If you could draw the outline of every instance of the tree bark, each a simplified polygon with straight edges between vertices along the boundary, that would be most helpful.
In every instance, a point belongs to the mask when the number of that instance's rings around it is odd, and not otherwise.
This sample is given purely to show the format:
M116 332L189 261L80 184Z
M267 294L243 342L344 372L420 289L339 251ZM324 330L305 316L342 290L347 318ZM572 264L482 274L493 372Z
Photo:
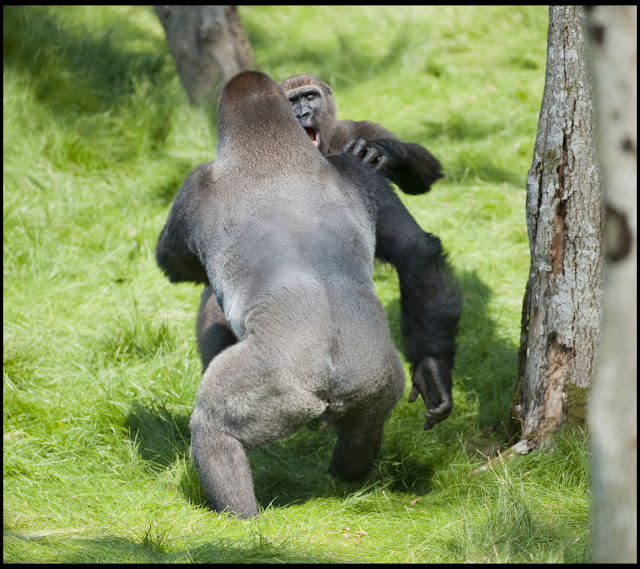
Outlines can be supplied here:
M528 451L544 444L549 433L566 424L586 425L587 392L595 366L599 331L602 319L602 268L603 204L595 151L592 101L584 30L585 10L578 6L551 6L549 21L546 78L532 165L528 175L526 212L531 258L530 272L523 303L521 338L518 367L518 383L512 411L519 422L522 440L528 442Z
M606 234L607 261L605 291L605 315L599 365L594 380L589 402L589 423L591 428L593 516L594 524L593 561L603 563L637 563L637 252L637 6L598 6L589 10L590 51L597 107L598 150L605 182L607 207Z
M155 11L164 28L168 44L177 68L178 74L192 104L214 104L227 81L241 71L257 68L248 38L240 20L236 6L164 6L155 6Z

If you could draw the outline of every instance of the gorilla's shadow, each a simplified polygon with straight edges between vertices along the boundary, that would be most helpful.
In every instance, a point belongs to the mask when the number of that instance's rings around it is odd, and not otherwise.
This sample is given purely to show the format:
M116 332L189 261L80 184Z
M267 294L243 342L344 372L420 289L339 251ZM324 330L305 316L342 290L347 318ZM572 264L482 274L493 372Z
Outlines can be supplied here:
M139 454L153 469L160 470L166 468L180 458L185 458L189 456L190 434L189 424L191 412L184 410L174 410L162 403L156 401L144 402L136 400L132 404L126 418L129 431L129 437L136 445Z
M406 432L403 422L408 420L403 412L388 420L389 435L385 437L377 466L365 477L354 482L342 482L327 473L336 434L323 418L316 419L288 438L248 452L258 502L263 509L270 504L280 507L321 497L345 498L357 490L381 484L396 492L409 492L415 495L424 495L430 491L430 481L437 465L406 455L402 449L404 435L394 433ZM496 425L507 419L516 379L517 346L497 335L497 323L486 311L492 290L473 272L457 274L465 300L458 338L458 353L454 370L454 384L467 393L472 393L478 398L479 412L478 421L480 426ZM180 487L185 499L193 504L206 506L206 499L195 469L189 459L190 432L189 425L191 411L183 408L177 410L161 403L135 401L128 415L129 437L136 442L139 455L159 472L182 458L188 461L187 470L181 474ZM385 305L391 326L393 339L400 346L399 320L400 308L399 297ZM411 422L419 420L424 410L408 403L406 395L396 406L409 406ZM417 421L415 433L421 435L421 425ZM438 425L431 434L438 437Z
M492 293L491 288L472 271L459 275L465 303L460 324L460 332L458 338L458 352L454 374L454 380L465 392L474 394L478 397L479 410L478 423L480 427L493 426L503 423L509 419L510 406L517 382L517 359L519 346L499 332L497 320L488 314L488 308ZM526 276L522 284L522 294L524 295Z
M400 464L382 457L380 463L365 477L353 482L345 482L330 475L328 469L336 435L324 418L318 418L284 440L248 450L257 501L263 509L270 505L281 507L322 497L334 497L343 499L354 492L382 483L399 492L409 490L421 494L426 493L433 470L414 461L404 461ZM136 443L136 450L154 471L161 472L180 460L188 461L185 470L180 474L179 487L185 499L194 505L206 507L207 501L196 470L189 458L190 434L189 424L191 412L183 410L174 410L160 403L134 401L127 416L129 439ZM383 447L382 455L387 454Z
M126 122L125 112L137 113L135 109L122 104L123 100L134 98L141 85L148 85L150 94L144 113L153 113L156 119L148 123L154 126L146 133L154 149L161 150L169 133L171 121L167 114L176 106L171 104L172 93L166 84L176 72L165 39L145 31L127 18L125 14L118 17L108 30L91 33L85 31L63 16L58 18L45 7L3 6L3 67L28 75L37 101L48 107L63 133L69 127L71 122L80 117L78 129L80 136L99 140L117 136L118 144L103 143L102 151L104 160L120 160L138 156L140 142L134 135L126 136L104 120L104 114L113 114ZM173 165L168 176L158 176L158 184L140 192L139 198L147 194L150 200L165 205L170 204L193 164L190 160L165 154L162 161ZM128 48L132 37L152 44L153 50L137 50Z
M501 336L498 332L497 321L488 314L488 307L492 294L491 288L479 278L475 271L455 272L463 294L464 305L459 327L455 365L453 372L454 385L466 392L477 397L479 408L478 422L480 427L497 425L508 419L511 401L517 381L517 360L518 346ZM390 325L392 338L397 348L401 351L402 339L400 329L400 298L396 297L385 305ZM523 295L525 285L523 281Z

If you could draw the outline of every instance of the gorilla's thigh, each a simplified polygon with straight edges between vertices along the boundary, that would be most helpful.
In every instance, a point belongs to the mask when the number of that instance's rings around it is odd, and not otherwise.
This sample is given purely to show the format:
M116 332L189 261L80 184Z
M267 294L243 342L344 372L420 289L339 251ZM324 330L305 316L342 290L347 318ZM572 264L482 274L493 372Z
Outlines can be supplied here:
M402 395L405 384L404 369L390 336L386 315L374 292L356 294L348 286L333 289L333 296L336 306L340 306L338 342L333 354L334 372L332 384L332 402L327 412L337 420L347 422L353 417L354 426L382 422Z
M207 368L198 391L192 422L197 422L200 427L212 432L223 432L235 438L247 447L258 446L281 439L295 432L310 420L321 415L327 406L325 401L304 387L305 377L321 370L305 369L292 369L287 364L287 358L261 348L256 338L250 337L219 354Z
M364 475L371 469L381 443L384 423L395 404L401 398L405 384L404 370L398 355L389 336L385 315L381 307L377 310L366 310L362 305L342 321L341 334L349 339L336 361L337 379L333 382L332 399L327 412L338 433L338 438L329 468L330 472L347 480L354 480Z
M334 449L329 470L333 474L347 480L354 480L366 474L371 469L381 444L384 424L391 410L402 394L404 386L404 372L395 352L389 356L386 362L379 362L378 368L374 371L364 366L365 373L370 372L368 383L363 383L357 398L344 398L344 407L329 406L329 417L339 436Z

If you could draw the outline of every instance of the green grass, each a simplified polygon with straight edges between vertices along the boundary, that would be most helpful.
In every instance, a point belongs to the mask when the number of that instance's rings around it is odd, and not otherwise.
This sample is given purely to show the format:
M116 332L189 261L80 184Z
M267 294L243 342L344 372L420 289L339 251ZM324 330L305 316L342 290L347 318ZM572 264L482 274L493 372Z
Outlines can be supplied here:
M342 118L377 120L405 140L425 144L443 163L447 175L427 196L401 196L422 227L440 236L456 269L465 298L454 379L455 412L447 421L424 433L422 403L399 402L388 422L379 464L364 480L346 484L326 474L334 434L317 420L287 440L250 452L262 517L245 522L208 512L197 476L189 460L189 419L200 375L194 328L200 288L190 285L170 285L154 264L154 247L174 195L191 169L215 156L216 131L204 111L191 108L177 78L159 22L150 7L3 7L3 464L4 562L582 562L588 559L590 536L587 437L579 432L560 432L549 449L471 473L506 443L503 427L515 385L520 316L529 258L525 219L525 178L530 165L544 80L548 12L545 7L253 7L239 10L261 68L278 80L301 71L319 75L334 87ZM374 281L390 318L394 341L399 342L399 296L395 272L378 266Z

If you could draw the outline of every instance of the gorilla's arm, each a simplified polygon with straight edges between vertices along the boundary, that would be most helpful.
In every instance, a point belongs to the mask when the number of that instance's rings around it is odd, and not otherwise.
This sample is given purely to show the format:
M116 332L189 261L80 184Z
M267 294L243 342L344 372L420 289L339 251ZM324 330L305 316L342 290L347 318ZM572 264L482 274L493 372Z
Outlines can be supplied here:
M280 84L291 104L297 120L323 155L350 154L360 158L399 186L403 192L414 195L428 192L433 183L444 176L440 163L429 151L417 144L402 142L390 132L378 124L366 121L337 120L337 108L331 87L315 76L307 74L299 74L283 80Z
M462 309L462 298L439 238L432 234L423 231L395 194L380 205L376 230L377 257L394 265L399 275L401 299L401 322L407 360L411 363L413 388L409 399L412 403L420 394L428 407L425 429L429 429L449 416L452 411L452 380L451 375L456 349L455 338Z
M196 325L196 333L198 350L201 358L203 373L210 363L218 353L237 342L237 339L225 317L223 310L218 303L212 287L210 286L204 286L202 293Z
M197 210L194 206L196 201L195 196L199 178L197 171L190 175L176 197L165 225L160 234L156 248L156 262L172 283L189 282L210 284L206 271L196 253L195 241L192 236L197 233Z
M178 229L173 231L166 225L159 237L159 239L156 249L156 260L158 265L163 271L171 283L188 282L210 284L205 270L198 258L186 245L182 239Z
M425 148L417 144L402 142L391 133L379 125L365 121L356 122L344 120L338 121L332 134L331 151L359 156L392 181L405 193L415 195L428 192L432 184L444 176L440 162Z

